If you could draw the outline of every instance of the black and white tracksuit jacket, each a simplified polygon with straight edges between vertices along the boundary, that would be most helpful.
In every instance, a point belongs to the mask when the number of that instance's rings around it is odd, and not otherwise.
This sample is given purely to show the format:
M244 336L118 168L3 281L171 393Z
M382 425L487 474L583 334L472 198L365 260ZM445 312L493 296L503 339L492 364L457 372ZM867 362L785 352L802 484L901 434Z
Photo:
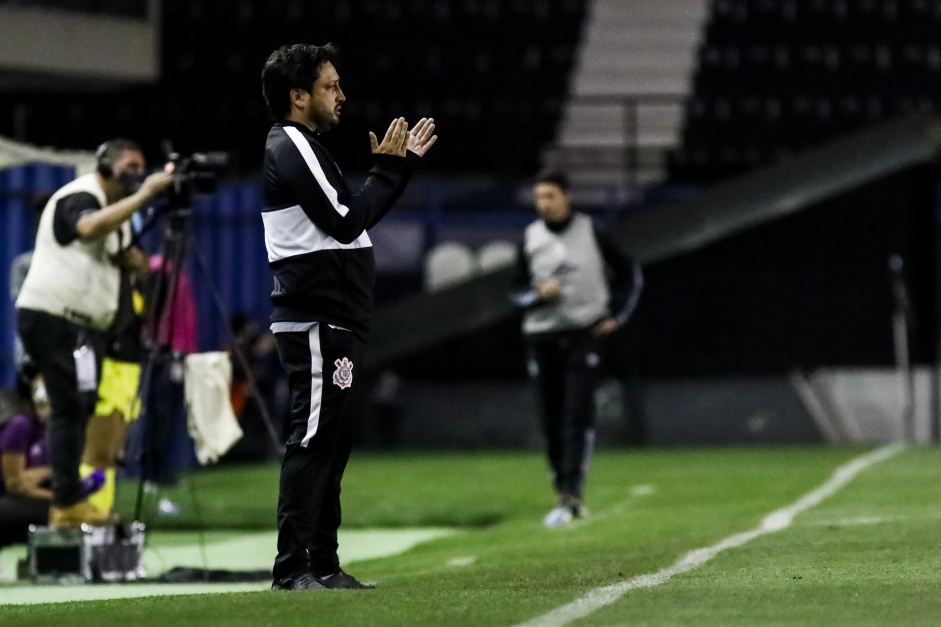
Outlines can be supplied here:
M262 213L269 264L274 276L272 325L274 330L290 330L290 323L324 322L350 330L363 340L367 337L372 306L375 265L372 245L367 232L388 212L402 192L410 176L410 165L419 157L410 151L406 157L378 154L364 186L355 194L349 189L338 167L315 133L303 125L283 120L273 126L268 135L263 169L264 185L264 208Z

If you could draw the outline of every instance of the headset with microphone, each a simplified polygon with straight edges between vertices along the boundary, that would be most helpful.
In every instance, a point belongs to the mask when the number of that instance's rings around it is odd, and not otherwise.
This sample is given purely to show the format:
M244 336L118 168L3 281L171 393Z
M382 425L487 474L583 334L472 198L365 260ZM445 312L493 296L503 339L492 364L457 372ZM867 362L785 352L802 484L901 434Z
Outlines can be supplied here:
M103 142L97 149L95 154L96 160L96 169L101 176L105 178L111 178L113 175L113 164L111 159L108 154L109 150L109 142Z

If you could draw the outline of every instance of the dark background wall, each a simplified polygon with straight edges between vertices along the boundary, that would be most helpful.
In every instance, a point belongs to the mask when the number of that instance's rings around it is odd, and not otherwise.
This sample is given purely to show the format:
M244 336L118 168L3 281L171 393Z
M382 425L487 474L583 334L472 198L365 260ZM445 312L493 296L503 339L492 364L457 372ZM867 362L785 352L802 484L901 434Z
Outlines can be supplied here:
M42 145L87 149L112 136L130 136L140 141L157 160L161 140L171 139L180 151L230 150L235 173L247 174L260 168L264 142L271 121L261 94L260 73L268 54L283 44L332 42L339 47L341 84L348 98L342 125L326 138L343 170L362 173L370 168L368 130L381 135L394 117L403 116L413 122L426 115L436 118L442 138L426 171L464 175L485 172L497 177L530 176L538 166L539 149L552 137L564 97L585 12L586 0L491 0L468 2L449 0L168 0L162 1L162 77L157 84L102 92L0 92L0 134ZM22 129L14 127L17 106L26 115Z

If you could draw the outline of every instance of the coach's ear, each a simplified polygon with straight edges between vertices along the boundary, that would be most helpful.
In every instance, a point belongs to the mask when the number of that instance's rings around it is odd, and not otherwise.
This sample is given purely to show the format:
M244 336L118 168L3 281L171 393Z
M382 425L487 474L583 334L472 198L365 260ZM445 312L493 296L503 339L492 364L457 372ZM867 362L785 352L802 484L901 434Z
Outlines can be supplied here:
M310 101L311 95L310 91L304 90L300 88L295 88L290 91L290 97L292 108L306 113Z

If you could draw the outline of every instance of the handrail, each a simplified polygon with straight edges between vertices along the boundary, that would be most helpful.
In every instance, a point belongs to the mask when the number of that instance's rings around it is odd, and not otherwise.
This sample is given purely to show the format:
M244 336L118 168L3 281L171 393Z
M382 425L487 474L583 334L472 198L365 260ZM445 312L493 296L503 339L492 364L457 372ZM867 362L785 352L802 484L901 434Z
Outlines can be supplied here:
M658 92L638 92L626 94L597 94L571 95L568 102L569 106L617 106L621 108L622 122L621 132L624 139L624 153L625 181L629 191L638 188L638 173L640 169L639 153L640 121L639 110L645 107L658 107L674 105L682 107L687 97L685 94Z

